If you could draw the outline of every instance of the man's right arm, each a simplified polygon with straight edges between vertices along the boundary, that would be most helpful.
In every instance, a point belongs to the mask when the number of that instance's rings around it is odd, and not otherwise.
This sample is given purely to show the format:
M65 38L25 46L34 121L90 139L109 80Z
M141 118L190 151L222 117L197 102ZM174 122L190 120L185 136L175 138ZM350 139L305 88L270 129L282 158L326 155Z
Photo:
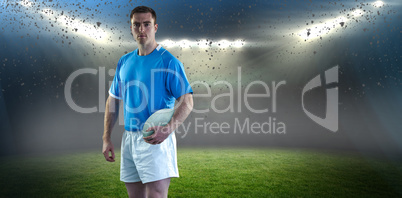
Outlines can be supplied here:
M118 99L114 98L111 96L109 96L106 103L105 114L104 125L103 144L103 151L102 151L106 160L110 162L114 162L115 160L114 147L111 141L111 134L113 127L115 124L118 117L119 111L119 105L120 101ZM110 151L111 155L110 157L109 153Z

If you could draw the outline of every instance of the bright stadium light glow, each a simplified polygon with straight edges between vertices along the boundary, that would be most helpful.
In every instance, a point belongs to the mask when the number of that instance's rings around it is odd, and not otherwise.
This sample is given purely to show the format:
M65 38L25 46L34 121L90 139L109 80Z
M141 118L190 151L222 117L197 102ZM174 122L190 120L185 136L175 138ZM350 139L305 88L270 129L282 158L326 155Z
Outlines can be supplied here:
M191 46L191 42L187 40L184 39L184 40L179 41L178 43L179 47L184 48L189 48Z
M380 7L384 5L384 2L380 1L377 1L373 3L373 6L378 7Z
M345 17L341 16L334 19L328 20L323 23L309 27L298 32L297 35L299 35L301 39L305 40L305 41L317 38L321 38L324 35L330 34L334 29L337 29L341 27L344 27L351 17L356 18L361 17L364 13L364 11L360 9L356 9L351 12L351 13L347 15L349 17Z
M42 11L42 15L43 14L47 16L50 17L54 14L52 10L50 9L43 9Z
M354 17L358 17L362 16L364 12L362 11L364 10L358 9L356 11L355 9L352 13L353 18Z
M222 40L218 42L218 46L221 48L226 48L230 46L232 44L228 41L226 40Z
M175 42L174 42L171 40L163 40L165 41L161 42L162 45L167 47L171 47L175 46Z
M238 40L236 41L231 45L237 48L239 48L244 47L242 46L246 43L245 42L241 40Z
M179 41L175 41L168 39L161 42L157 42L166 47L170 48L175 47L179 47L185 49L192 47L190 48L199 48L203 49L212 48L225 48L229 47L242 48L247 43L243 40L238 40L231 42L227 40L214 41L212 40L203 39L192 41L191 41L184 39Z
M201 48L206 48L211 47L209 45L209 41L205 40L207 39L203 39L199 41L198 40L197 45Z
M108 33L104 30L98 26L101 24L95 24L85 23L74 17L70 17L66 14L60 15L58 14L57 10L53 10L50 8L46 8L41 10L39 9L31 10L32 13L35 12L35 14L39 11L38 13L45 17L46 17L50 20L54 20L55 23L61 27L67 27L65 31L68 31L94 40L98 42L103 42L107 40ZM30 7L34 8L35 3L28 0L23 0L19 2L23 6L28 8Z
M323 35L329 34L332 30L343 26L348 20L347 18L343 17L338 17L338 18L326 21L326 22L307 29L305 29L299 32L298 35L304 40L308 40L321 37Z
M64 15L57 17L56 21L60 24L66 25L67 26L71 28L70 31L86 37L100 42L105 41L107 37L107 33L102 29L98 27L95 26L95 25L82 22L77 19ZM49 18L53 17L56 13L56 12L48 8L47 9L43 9L41 13L45 16Z
M27 0L22 0L21 2L20 0L20 4L24 6L25 7L29 7L33 6L34 3Z

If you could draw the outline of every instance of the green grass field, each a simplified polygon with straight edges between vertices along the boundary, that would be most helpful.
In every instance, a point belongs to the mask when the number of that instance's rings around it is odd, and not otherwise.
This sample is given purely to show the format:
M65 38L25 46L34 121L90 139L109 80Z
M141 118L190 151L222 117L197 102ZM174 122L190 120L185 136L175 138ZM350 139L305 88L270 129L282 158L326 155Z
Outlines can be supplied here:
M402 197L402 164L369 159L350 154L339 154L297 150L251 149L187 149L179 148L178 153L179 169L181 177L172 179L168 197ZM68 154L57 156L18 158L3 158L0 162L1 186L0 197L127 197L125 186L119 179L119 162L112 163L106 162L100 152L87 152L78 154Z

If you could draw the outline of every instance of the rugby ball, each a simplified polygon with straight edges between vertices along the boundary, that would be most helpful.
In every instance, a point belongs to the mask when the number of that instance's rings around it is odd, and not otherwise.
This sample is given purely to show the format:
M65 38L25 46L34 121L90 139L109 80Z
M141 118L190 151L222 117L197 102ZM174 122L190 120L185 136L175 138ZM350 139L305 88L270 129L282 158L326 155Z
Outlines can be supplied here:
M168 124L173 116L174 112L174 109L162 109L155 112L148 118L144 124L142 132L143 133L143 137L147 137L153 134L155 132L153 131L145 131L149 128L155 126L164 126Z

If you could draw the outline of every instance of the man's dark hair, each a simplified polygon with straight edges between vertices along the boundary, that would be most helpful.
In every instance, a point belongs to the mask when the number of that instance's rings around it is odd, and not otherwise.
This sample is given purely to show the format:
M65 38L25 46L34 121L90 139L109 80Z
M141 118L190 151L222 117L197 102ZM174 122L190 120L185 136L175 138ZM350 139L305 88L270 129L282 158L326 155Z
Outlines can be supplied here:
M156 13L152 8L145 6L139 6L135 8L131 11L130 18L130 22L131 20L132 19L134 14L137 13L151 13L152 15L153 20L154 18L154 24L156 24Z

